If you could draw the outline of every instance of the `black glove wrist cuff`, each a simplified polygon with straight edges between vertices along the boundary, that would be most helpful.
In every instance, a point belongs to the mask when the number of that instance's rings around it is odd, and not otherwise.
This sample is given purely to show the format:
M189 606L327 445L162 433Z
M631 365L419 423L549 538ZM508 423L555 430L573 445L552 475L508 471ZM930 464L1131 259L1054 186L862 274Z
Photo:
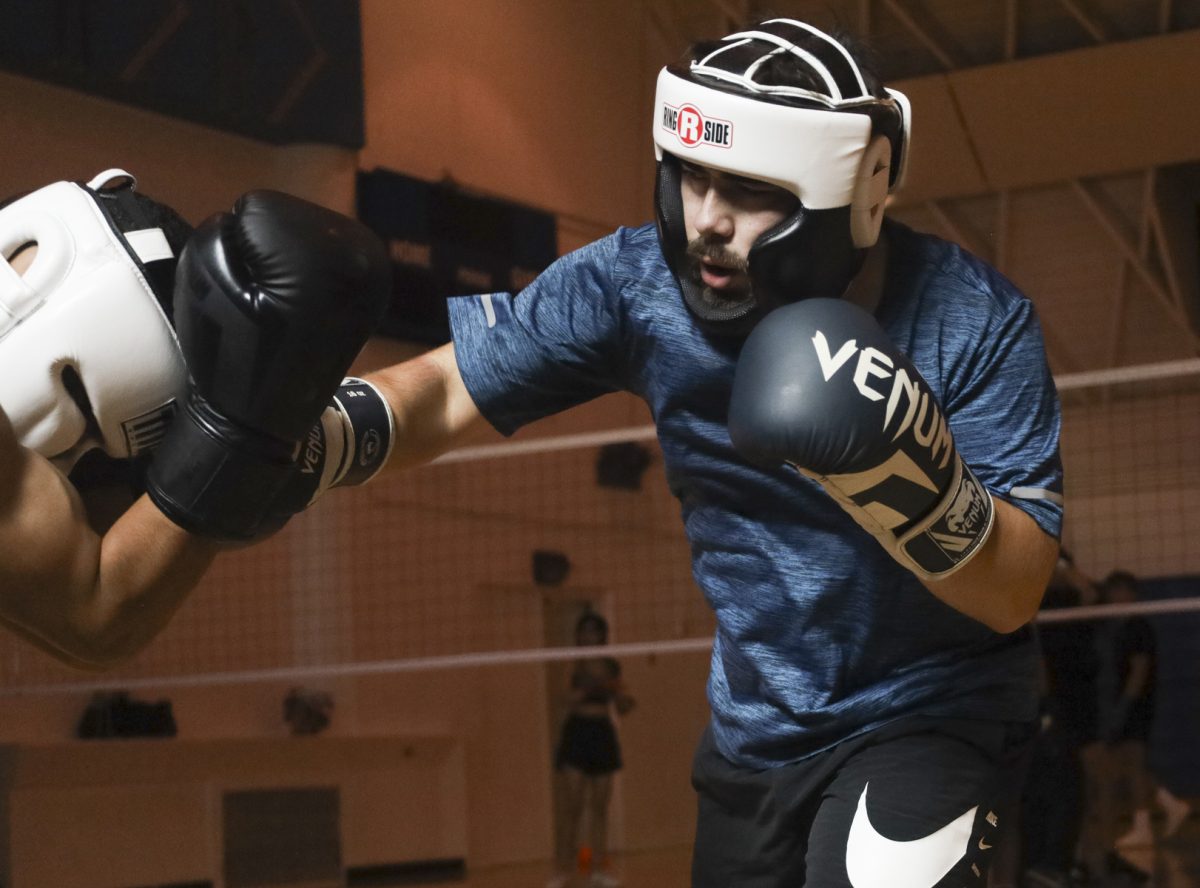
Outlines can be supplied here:
M147 477L147 492L155 504L170 520L192 533L223 540L238 541L250 540L263 532L262 523L272 502L294 473L296 446L264 436L217 416L201 399L193 397L174 422L155 455Z
M988 539L994 523L995 507L991 495L961 458L955 454L956 468L952 482L932 511L918 522L916 527L906 531L899 544L920 575L929 579L939 579L949 575L969 561Z
M349 377L344 380L335 395L334 401L344 414L348 428L348 440L341 469L333 482L333 486L358 486L373 478L383 467L390 455L394 440L394 421L390 407L380 391L371 384L358 378Z

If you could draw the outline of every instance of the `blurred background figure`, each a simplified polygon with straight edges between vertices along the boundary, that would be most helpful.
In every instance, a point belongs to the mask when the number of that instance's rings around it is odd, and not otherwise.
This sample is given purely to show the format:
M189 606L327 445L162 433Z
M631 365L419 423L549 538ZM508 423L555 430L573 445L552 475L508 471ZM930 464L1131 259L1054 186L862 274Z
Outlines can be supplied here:
M1097 738L1096 678L1099 666L1094 643L1095 623L1082 620L1044 622L1038 626L1043 668L1041 728L1033 752L1022 805L1022 861L1028 886L1064 886L1073 867L1084 819L1086 794L1081 750ZM1075 564L1069 552L1062 550L1043 602L1043 609L1051 610L1095 604L1100 594L1096 586Z
M556 870L548 882L548 888L562 888L569 883L577 858L590 872L590 884L599 888L610 888L619 884L608 857L607 826L613 774L622 767L620 748L610 709L626 715L635 704L622 682L619 662L609 657L586 657L576 661L567 691L568 713L561 730L555 763L565 782L566 803L559 812L561 820L557 831ZM604 645L608 643L608 622L596 612L587 611L578 620L575 631L576 643L580 647ZM589 828L585 854L578 854L579 832L585 809Z
M1163 834L1174 833L1186 817L1190 807L1165 790L1159 793L1148 768L1147 748L1155 712L1156 642L1153 626L1143 617L1131 615L1099 621L1095 626L1097 739L1082 752L1088 777L1088 819L1080 847L1086 873L1094 877L1123 876L1137 883L1147 881L1151 875L1125 858L1119 850L1153 844L1154 836L1150 821L1151 807L1161 803L1167 816ZM1114 605L1130 604L1138 600L1138 583L1130 572L1117 570L1109 574L1099 586L1099 603ZM1120 835L1121 803L1127 797L1133 810L1131 830Z
M325 692L312 690L294 686L288 693L283 702L283 717L292 736L307 736L319 734L329 726L334 708L333 696Z
M1176 797L1164 787L1159 786L1149 767L1147 750L1154 714L1156 666L1156 645L1153 629L1146 619L1135 616L1105 623L1102 630L1100 704L1103 716L1101 741L1113 752L1113 779L1125 781L1133 804L1132 828L1115 840L1117 849L1153 845L1156 837L1151 825L1151 810L1156 806L1162 809L1164 819L1161 837L1168 838L1176 833L1190 812L1190 805ZM1107 603L1126 604L1138 601L1138 586L1134 575L1124 571L1114 571L1104 581L1101 594Z

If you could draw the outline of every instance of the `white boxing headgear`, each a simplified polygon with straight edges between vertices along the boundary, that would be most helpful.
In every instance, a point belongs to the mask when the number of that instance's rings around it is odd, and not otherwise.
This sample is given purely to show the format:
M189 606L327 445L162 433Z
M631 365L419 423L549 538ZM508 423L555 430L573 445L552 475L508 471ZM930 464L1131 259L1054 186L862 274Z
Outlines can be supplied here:
M85 185L62 181L29 193L0 208L0 406L10 419L21 444L68 468L85 451L98 446L113 457L134 457L159 443L188 377L169 316L175 261L191 229L175 212L135 191L133 177L120 170L109 170ZM38 247L31 265L21 275L8 262L22 247Z
M688 65L664 68L658 77L653 124L654 149L659 162L656 195L657 218L664 255L684 294L686 304L702 322L741 333L768 309L803 297L840 297L860 266L865 249L878 239L887 194L902 182L911 116L906 97L893 90L872 91L857 61L840 41L806 23L776 18L723 39L715 49ZM798 198L797 211L755 240L748 254L751 294L742 302L717 308L703 300L685 265L687 241L680 190L680 160L776 185ZM766 72L780 60L807 77L813 88L773 82Z

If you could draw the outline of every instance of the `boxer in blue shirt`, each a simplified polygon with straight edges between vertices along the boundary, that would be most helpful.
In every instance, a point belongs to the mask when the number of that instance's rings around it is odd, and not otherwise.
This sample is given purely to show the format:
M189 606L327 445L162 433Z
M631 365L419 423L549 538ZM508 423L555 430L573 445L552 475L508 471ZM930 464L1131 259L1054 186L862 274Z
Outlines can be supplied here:
M402 430L391 464L416 464L448 448L485 420L503 433L613 390L632 391L649 404L691 549L694 577L718 616L708 693L713 718L695 759L699 814L692 878L695 886L911 888L981 884L1036 716L1037 654L1029 627L1055 561L1062 509L1058 405L1032 304L1000 273L953 245L883 218L884 201L903 176L910 124L908 100L881 85L848 44L801 22L779 19L695 48L691 64L665 68L659 76L652 128L658 161L657 224L619 231L559 260L518 296L493 294L451 299L452 344L371 377L390 402Z

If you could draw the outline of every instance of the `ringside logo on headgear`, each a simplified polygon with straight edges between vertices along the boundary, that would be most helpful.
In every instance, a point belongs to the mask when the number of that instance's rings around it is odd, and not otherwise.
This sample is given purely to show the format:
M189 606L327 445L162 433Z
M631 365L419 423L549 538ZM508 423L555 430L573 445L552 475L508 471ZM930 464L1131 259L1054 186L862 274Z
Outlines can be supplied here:
M661 118L662 127L677 136L681 144L689 148L701 145L710 145L723 148L732 148L733 125L730 121L707 117L693 105L688 104L678 107L664 103Z

